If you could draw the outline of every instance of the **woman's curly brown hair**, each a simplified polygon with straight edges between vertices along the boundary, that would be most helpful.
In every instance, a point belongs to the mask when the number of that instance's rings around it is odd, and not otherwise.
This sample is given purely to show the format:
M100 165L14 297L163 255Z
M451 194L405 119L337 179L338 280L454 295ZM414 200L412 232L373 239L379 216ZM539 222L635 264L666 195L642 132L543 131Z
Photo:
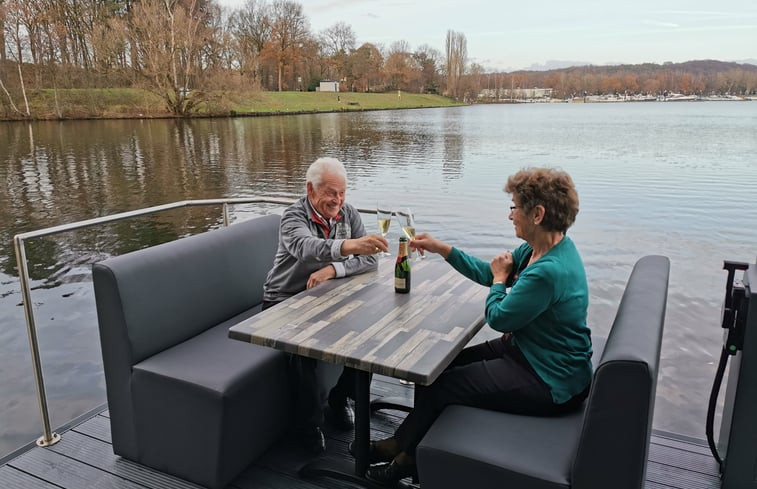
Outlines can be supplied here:
M525 168L509 177L503 191L512 195L525 212L529 212L538 205L542 205L545 209L545 214L540 226L549 231L559 231L565 233L574 222L579 210L579 199L572 179L566 172L551 168Z

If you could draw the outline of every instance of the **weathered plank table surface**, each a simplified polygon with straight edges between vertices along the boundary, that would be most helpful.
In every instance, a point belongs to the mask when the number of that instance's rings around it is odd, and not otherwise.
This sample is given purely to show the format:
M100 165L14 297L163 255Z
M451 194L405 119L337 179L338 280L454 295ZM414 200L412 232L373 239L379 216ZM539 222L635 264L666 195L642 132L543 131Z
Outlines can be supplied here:
M484 301L489 289L468 280L441 259L416 260L412 264L412 281L410 294L394 293L393 259L380 259L378 271L329 281L297 295L230 328L229 337L329 362L342 364L357 371L355 445L356 456L354 470L316 464L307 465L299 472L303 477L328 475L371 486L364 476L368 463L368 449L370 426L370 372L408 380L425 385L431 384L483 325Z
M229 337L366 371L404 379L425 385L430 384L483 325L484 303L488 290L462 276L443 260L429 258L412 262L412 285L410 294L395 294L393 283L393 260L382 258L378 271L329 281L295 296L230 328Z

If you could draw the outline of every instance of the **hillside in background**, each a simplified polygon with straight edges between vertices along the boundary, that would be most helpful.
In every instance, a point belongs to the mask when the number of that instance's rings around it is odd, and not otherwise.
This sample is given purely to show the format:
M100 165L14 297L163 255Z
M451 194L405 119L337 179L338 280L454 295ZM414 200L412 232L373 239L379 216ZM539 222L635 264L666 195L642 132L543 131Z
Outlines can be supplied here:
M580 61L552 60L548 60L542 64L535 63L525 68L519 69L508 69L507 72L551 71L556 70L589 66L612 67L623 66L633 66L626 63L604 63L600 65L594 65L590 62ZM757 66L757 59L746 59L744 60L738 60L727 62L716 61L715 63L721 63L727 65L735 65L748 64ZM712 68L711 60L705 60L701 61L691 61L677 64L682 65L689 63L708 63L709 68ZM657 66L665 66L673 63L665 63Z
M542 71L518 71L507 73L495 73L474 75L472 93L486 89L491 93L498 93L512 89L549 88L553 90L552 97L565 98L578 96L612 94L637 94L658 95L668 93L677 93L687 95L723 95L752 96L757 95L757 65L713 60L695 60L681 63L663 63L625 64L608 66L585 65Z
M561 71L582 70L587 73L604 74L613 74L619 72L627 72L641 74L653 72L677 71L700 75L714 75L720 73L731 71L742 71L757 73L757 65L749 64L742 64L734 62L727 62L715 60L694 60L680 63L671 63L657 64L653 63L609 65L605 66L588 65L576 67L571 67L549 71Z

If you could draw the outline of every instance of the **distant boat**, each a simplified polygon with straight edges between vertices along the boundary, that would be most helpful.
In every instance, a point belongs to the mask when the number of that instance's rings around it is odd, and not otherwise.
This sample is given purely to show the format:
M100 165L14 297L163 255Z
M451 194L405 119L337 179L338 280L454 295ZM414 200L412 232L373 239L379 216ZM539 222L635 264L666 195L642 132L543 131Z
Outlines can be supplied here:
M750 99L748 98L742 97L734 95L713 95L709 96L701 97L701 100L710 101L746 101Z
M673 93L663 98L663 101L695 101L699 99L699 97L695 95L685 95Z

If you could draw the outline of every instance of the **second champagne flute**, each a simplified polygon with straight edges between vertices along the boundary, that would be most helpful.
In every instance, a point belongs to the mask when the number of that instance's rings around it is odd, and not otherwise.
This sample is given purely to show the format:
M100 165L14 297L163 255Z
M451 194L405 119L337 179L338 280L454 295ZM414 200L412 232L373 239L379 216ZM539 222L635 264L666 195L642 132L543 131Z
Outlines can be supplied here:
M376 212L377 216L377 222L379 231L381 235L385 238L388 232L391 222L392 211L381 207L381 205L377 204ZM391 254L387 252L378 252L379 256L388 256Z
M410 209L408 207L404 213L400 213L400 217L401 225L403 232L408 238L410 240L414 239L415 235L415 229L414 220Z
M412 240L415 238L416 232L413 214L409 208L407 208L405 213L399 215L401 226L404 233L408 238L408 239ZM426 257L418 252L418 254L422 259Z

